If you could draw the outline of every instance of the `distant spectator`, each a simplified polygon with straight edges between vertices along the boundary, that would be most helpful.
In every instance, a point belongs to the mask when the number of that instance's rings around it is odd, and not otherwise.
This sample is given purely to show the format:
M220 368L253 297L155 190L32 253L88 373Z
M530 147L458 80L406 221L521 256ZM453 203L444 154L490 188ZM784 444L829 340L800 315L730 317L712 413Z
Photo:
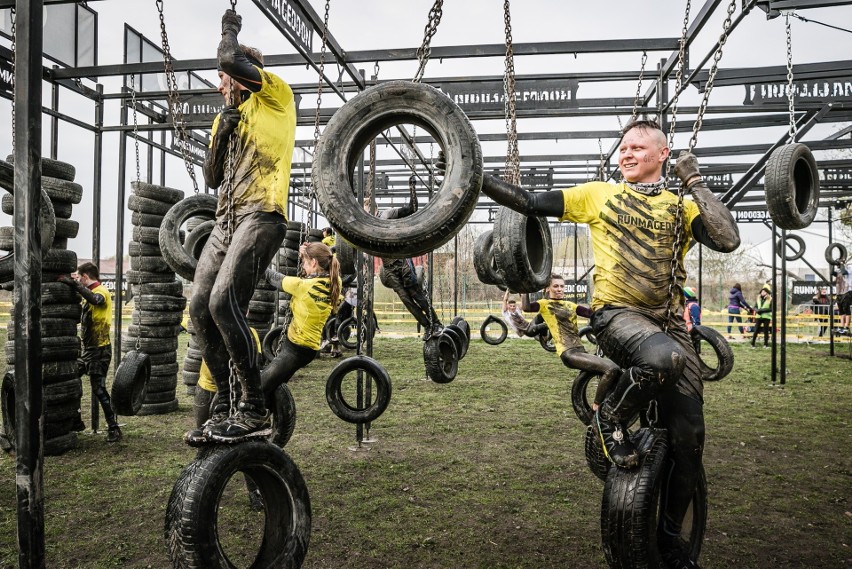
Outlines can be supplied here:
M822 337L827 329L828 314L831 301L826 288L820 287L817 294L812 297L813 309L813 313L819 323L819 329L818 336Z
M850 335L850 314L852 314L852 278L845 257L840 257L833 272L835 280L835 290L837 297L838 312L840 316L839 326L835 333L839 335Z
M742 293L741 285L735 282L729 294L728 314L728 324L727 331L730 338L732 328L731 323L735 321L740 323L739 329L741 334L745 334L745 329L742 325L741 309L745 309L747 313L752 312L752 307L746 301Z
M694 291L691 287L684 287L685 306L684 315L684 319L686 323L688 332L695 326L701 325L701 309L699 305L697 297Z
M765 284L760 291L755 307L756 314L755 317L755 326L751 342L752 347L755 347L755 342L760 332L763 331L764 339L764 347L768 347L768 340L772 319L772 302L771 289L770 285Z
M331 227L327 227L322 230L323 237L322 242L330 248L334 247L336 243L336 237L334 232Z

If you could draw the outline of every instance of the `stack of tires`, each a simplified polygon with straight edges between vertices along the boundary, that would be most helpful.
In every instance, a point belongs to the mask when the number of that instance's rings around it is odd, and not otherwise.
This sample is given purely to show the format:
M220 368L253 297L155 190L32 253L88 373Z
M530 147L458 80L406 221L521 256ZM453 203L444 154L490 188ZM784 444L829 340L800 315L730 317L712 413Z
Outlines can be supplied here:
M304 223L296 221L287 221L288 228L278 253L277 257L278 271L285 276L297 276L299 268L299 248L302 242L306 240L306 228ZM278 300L277 305L278 313L277 326L286 326L288 316L290 312L289 304L290 298L290 294L282 291L276 291L278 295Z
M178 410L176 394L178 366L177 359L178 338L186 304L182 282L176 279L175 272L163 258L159 242L159 232L165 215L172 206L183 199L185 193L176 189L139 182L131 182L132 194L128 200L128 208L132 211L133 237L129 245L130 269L127 273L127 281L133 288L134 307L131 324L122 339L121 348L123 354L135 349L150 356L151 370L140 415L164 414Z
M252 297L249 303L248 311L246 316L248 325L256 330L262 340L273 326L276 309L276 289L262 276L256 286Z
M42 351L40 355L44 390L44 455L58 455L77 447L77 430L82 430L80 412L83 390L77 363L81 348L77 330L81 312L80 296L65 284L57 282L58 277L76 272L77 255L67 249L68 239L76 237L80 224L71 219L73 205L81 202L83 187L73 182L77 170L71 164L44 158L42 162L42 201L47 197L55 216L53 237L48 249L43 242L42 275L42 319ZM15 321L9 320L6 347L6 360L9 367L2 383L4 430L14 446L14 397ZM0 227L0 249L11 252L13 248L14 227ZM13 214L14 197L6 194L0 200L3 213ZM0 274L0 282L12 284L13 274ZM11 191L11 187L3 176L2 186ZM10 164L0 163L4 171L12 170ZM42 215L42 225L46 221Z
M195 331L190 318L187 318L186 330L189 336L187 352L181 370L181 376L187 395L194 396L199 376L203 358L196 339ZM203 249L215 224L215 220L210 220L199 217L187 219L186 226L187 235L183 245L184 250L197 260L200 256Z

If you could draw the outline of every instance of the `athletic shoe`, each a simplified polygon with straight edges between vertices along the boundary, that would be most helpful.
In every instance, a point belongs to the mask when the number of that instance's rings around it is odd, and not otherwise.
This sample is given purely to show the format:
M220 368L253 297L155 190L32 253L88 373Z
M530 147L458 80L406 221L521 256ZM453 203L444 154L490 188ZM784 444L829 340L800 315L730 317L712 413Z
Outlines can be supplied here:
M333 351L328 355L332 358L338 358L342 357L342 353L339 351Z
M224 421L205 430L206 437L214 441L228 443L235 443L254 438L268 437L272 432L272 414L267 410L262 414L257 413L252 405L240 403L240 407L236 414L228 418Z
M254 489L256 490L249 491L249 506L251 510L256 512L260 512L264 511L264 501L259 489Z
M667 569L701 569L697 562L690 559L687 545L681 538L668 538L661 535L658 539L658 545L663 566Z
M184 436L184 442L191 447L199 447L204 446L213 442L206 436L206 430L214 425L222 422L227 419L229 415L229 411L214 411L211 417L199 427L188 431Z
M119 425L109 427L106 439L107 443L112 443L117 442L121 440L123 435Z
M594 429L601 441L604 452L608 459L617 466L623 468L631 468L637 466L639 455L626 430L618 421L610 420L604 416L601 407L596 412L593 419Z

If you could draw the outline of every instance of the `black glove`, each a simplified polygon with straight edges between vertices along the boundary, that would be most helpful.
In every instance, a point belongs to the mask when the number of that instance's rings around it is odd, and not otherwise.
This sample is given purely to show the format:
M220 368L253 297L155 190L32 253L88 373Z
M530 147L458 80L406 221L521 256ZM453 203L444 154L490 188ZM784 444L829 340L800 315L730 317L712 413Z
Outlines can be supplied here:
M80 287L79 283L69 276L61 276L56 280L76 290Z
M694 154L686 151L681 151L678 157L675 167L675 171L681 181L685 184L693 178L696 177L700 177L700 173L698 161Z
M234 10L229 9L223 14L222 21L222 34L232 32L236 35L240 32L242 19Z
M436 159L434 162L435 170L436 170L435 175L443 177L446 173L446 159L443 150L440 150Z
M221 132L221 136L229 137L237 127L241 119L241 113L237 108L229 106L224 109L220 114L219 125L218 124L217 134Z

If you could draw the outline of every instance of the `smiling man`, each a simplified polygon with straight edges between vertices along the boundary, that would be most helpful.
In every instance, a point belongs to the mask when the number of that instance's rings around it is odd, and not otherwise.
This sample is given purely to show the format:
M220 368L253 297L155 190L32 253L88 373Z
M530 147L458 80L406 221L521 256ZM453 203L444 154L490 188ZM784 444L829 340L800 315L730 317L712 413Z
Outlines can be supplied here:
M701 472L704 439L703 394L697 358L683 319L683 293L680 284L670 291L673 256L678 284L687 278L683 260L691 238L719 252L732 252L741 243L736 224L728 209L713 195L700 175L697 159L691 153L682 153L674 169L691 198L684 200L682 209L678 207L678 197L667 190L662 171L670 152L663 132L656 122L636 120L625 127L619 150L619 168L625 180L621 183L591 182L567 189L532 193L488 175L484 177L483 192L500 204L530 216L546 216L589 225L595 261L592 327L603 352L625 370L596 413L593 423L609 459L621 468L632 468L638 464L638 454L626 432L625 424L652 399L658 400L660 423L669 430L670 455L674 463L669 477L659 545L668 568L697 568L696 560L690 559L679 538L682 523ZM675 252L677 227L681 227L683 238Z

